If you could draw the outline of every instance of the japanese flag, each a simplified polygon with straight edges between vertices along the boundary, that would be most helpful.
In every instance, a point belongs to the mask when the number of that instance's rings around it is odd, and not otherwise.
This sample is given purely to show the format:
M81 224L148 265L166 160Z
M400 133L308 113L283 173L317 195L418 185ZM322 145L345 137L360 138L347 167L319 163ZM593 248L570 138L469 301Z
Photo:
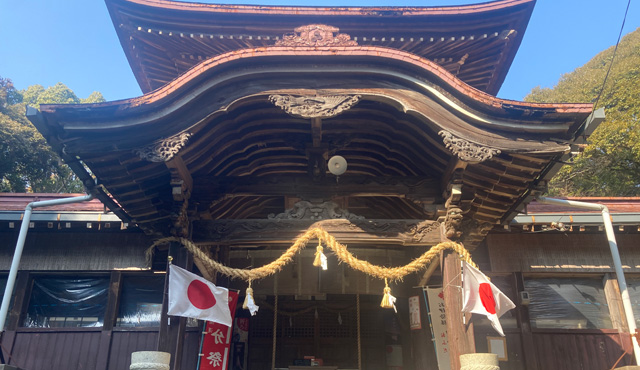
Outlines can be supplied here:
M495 330L502 336L505 336L498 318L511 309L515 308L515 304L494 285L488 279L482 272L465 262L463 262L463 312L480 314L487 316Z
M171 264L170 267L168 301L168 315L188 317L215 322L228 326L232 326L232 320L229 305L229 293L228 289L215 286L214 284L186 270Z

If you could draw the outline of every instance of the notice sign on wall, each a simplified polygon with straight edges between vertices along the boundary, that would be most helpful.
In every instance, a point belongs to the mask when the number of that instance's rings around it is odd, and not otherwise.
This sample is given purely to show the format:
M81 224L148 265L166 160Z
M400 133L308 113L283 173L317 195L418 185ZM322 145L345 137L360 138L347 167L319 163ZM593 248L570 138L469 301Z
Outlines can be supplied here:
M409 304L410 326L410 330L417 330L422 329L421 321L420 308L420 302L418 296L409 297Z
M446 316L443 292L442 288L426 288L425 290L427 294L429 305L429 310L431 318L431 325L433 330L438 366L439 370L450 370L449 347L446 320Z

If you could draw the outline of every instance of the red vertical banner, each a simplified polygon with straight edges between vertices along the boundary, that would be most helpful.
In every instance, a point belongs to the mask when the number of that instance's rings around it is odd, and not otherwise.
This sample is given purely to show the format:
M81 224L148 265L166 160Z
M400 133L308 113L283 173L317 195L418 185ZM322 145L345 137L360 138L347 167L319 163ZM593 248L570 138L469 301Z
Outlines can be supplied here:
M218 323L211 322L207 322L205 327L202 346L202 350L199 370L226 370L229 362L229 357L230 345L232 337L232 328ZM234 319L238 296L238 292L229 291L229 306L232 320Z

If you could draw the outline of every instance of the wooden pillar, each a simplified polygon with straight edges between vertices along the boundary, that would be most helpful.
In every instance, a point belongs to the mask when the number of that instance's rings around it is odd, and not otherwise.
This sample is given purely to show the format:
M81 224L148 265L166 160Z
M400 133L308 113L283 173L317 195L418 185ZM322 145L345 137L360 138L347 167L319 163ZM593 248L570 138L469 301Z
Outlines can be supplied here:
M5 330L1 337L2 349L5 361L7 365L12 364L12 355L15 342L17 328L21 326L23 320L28 307L32 281L28 271L19 271L17 277L12 299L13 299L13 305L9 313L6 325Z
M9 314L5 330L15 331L21 326L27 312L30 298L31 286L33 282L28 271L24 271L18 272L13 294L13 305Z
M523 352L524 358L524 362L526 370L538 370L539 368L537 359L535 346L531 329L528 307L520 304L515 307L516 313L516 317L520 326ZM516 292L525 291L523 276L521 272L518 272L513 275L516 288Z
M608 273L606 273L603 279L605 295L609 309L611 321L614 329L616 329L620 332L628 333L629 331L623 307L620 289L615 275Z
M167 315L168 303L169 265L167 265L167 273L165 281L164 294L157 350L163 352L167 352L171 354L172 370L181 370L182 357L184 337L186 325L186 318ZM173 257L172 263L191 271L193 260L187 250L183 248L177 243L171 243L169 250L169 256Z
M475 353L475 346L473 325L470 321L471 315L463 315L462 310L463 306L462 295L461 263L458 254L452 251L445 251L443 254L443 289L445 308L447 319L447 329L449 341L449 351L452 370L460 370L460 364L459 356L463 354Z
M633 345L626 318L624 311L620 289L615 274L608 273L604 275L603 281L605 297L609 308L611 322L614 329L618 330L620 338L619 338L622 349L627 353L625 360L627 364L633 363L632 355L633 353ZM625 364L624 360L621 364Z
M100 340L99 348L96 361L96 370L107 370L111 347L113 328L115 326L117 319L117 315L120 299L120 293L122 282L122 273L118 271L111 272L107 305L104 316Z

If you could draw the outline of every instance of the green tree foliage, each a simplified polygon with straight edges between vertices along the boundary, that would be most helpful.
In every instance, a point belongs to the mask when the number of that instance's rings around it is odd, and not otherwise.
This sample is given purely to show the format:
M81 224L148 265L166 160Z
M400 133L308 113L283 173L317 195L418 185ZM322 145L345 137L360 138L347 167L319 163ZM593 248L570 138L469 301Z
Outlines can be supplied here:
M105 101L100 93L95 92L86 99L81 100L68 87L60 83L46 89L40 85L33 85L23 91L15 90L11 80L0 77L0 192L83 192L83 187L81 183L67 166L63 164L57 155L48 145L43 137L32 125L25 116L26 105L37 106L44 104L57 104L78 103L82 102L93 103Z
M86 99L80 99L80 102L84 104L88 104L105 102L106 101L102 94L100 92L94 91L93 93L89 95Z
M22 91L23 101L26 104L37 108L42 104L69 104L92 103L98 103L106 101L100 92L94 92L85 99L79 99L72 90L62 83L58 83L55 85L45 89L42 85L35 85L29 86L26 90Z
M583 152L573 158L573 164L564 166L551 182L549 190L551 195L560 196L640 196L640 29L627 34L621 41L608 79L598 103L598 108L605 107L606 119L591 136ZM595 102L601 89L603 81L613 57L614 48L612 47L597 55L585 65L563 76L554 88L534 88L524 100L532 102Z

